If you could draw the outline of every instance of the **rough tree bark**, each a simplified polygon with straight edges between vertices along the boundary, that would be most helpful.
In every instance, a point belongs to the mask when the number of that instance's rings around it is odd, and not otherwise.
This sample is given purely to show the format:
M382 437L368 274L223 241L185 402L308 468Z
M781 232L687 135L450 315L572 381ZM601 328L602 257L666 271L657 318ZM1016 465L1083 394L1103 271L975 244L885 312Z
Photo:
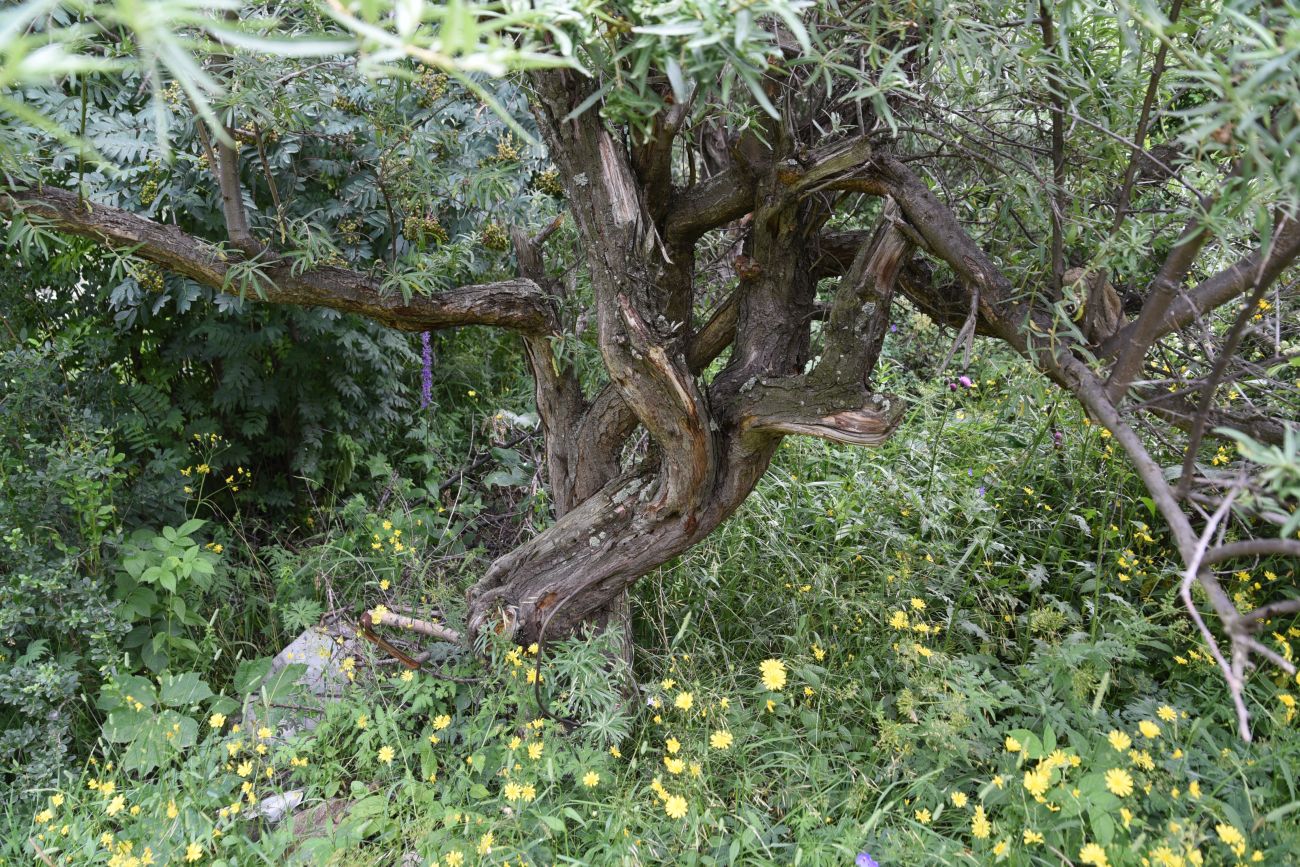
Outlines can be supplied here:
M912 248L891 221L886 221L841 291L837 335L842 357L804 376L816 286L810 256L817 233L830 213L827 200L802 196L802 187L775 158L741 168L753 182L716 188L719 198L700 199L690 211L674 210L667 168L680 117L665 117L647 141L629 150L614 139L594 111L563 121L588 95L590 83L570 72L536 75L539 124L563 178L592 281L600 349L611 384L586 407L556 399L571 374L537 376L539 405L549 440L576 431L576 442L566 446L580 455L571 475L552 482L573 493L575 506L536 538L497 560L469 593L470 632L498 623L524 641L565 634L614 603L632 582L707 536L742 503L764 472L782 435L800 433L862 444L881 443L899 415L867 391L866 380L884 334L894 279ZM733 302L696 334L690 325L694 298L694 247L702 231L747 212L754 215L745 253L751 263ZM656 444L651 456L629 472L619 473L619 449L638 425ZM727 344L734 343L730 364L707 386L697 377L700 368Z

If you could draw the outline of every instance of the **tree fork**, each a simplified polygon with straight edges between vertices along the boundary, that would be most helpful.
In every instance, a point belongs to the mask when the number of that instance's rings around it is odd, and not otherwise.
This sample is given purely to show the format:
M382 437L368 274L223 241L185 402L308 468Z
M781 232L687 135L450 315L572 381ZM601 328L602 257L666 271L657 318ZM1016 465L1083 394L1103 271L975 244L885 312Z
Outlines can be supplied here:
M726 371L715 379L705 402L711 412L710 453L716 456L709 485L695 492L695 508L683 512L663 491L666 473L662 454L609 481L533 539L495 561L468 594L467 631L473 636L488 628L507 632L521 644L558 638L588 623L605 620L635 581L705 538L743 503L766 471L780 441L785 435L808 435L856 445L880 445L901 419L901 407L886 397L870 394L865 386L886 331L889 297L913 246L900 231L895 210L888 206L856 261L852 279L842 279L832 308L839 311L834 360L807 377L801 372L808 356L808 324L815 284L809 243L826 218L824 211L782 191L774 177L758 207L750 250L756 264L748 282L721 306L702 334L686 366L695 371L728 344L715 323L731 326L735 351ZM587 411L582 423L629 421L630 402L619 401L607 390ZM625 312L630 305L624 296L616 296Z

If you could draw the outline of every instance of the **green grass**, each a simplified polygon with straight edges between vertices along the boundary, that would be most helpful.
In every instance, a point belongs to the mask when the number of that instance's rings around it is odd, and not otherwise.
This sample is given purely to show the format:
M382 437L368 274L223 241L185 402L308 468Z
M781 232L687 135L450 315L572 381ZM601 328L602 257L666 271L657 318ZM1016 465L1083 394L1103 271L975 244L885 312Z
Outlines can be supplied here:
M210 729L180 760L149 776L105 770L122 746L107 747L47 823L9 815L9 862L31 863L28 835L43 833L52 859L128 865L145 844L177 863L191 841L201 843L201 863L251 864L293 861L346 864L494 864L849 864L863 850L883 864L1081 865L1089 844L1102 844L1107 864L1293 864L1300 849L1300 736L1281 696L1298 690L1282 677L1260 671L1250 683L1256 743L1238 741L1225 689L1175 600L1176 565L1138 486L1104 435L1013 363L984 362L977 390L952 392L943 384L899 382L913 409L895 437L879 451L854 450L806 440L789 440L749 503L710 539L638 585L634 597L640 703L625 703L599 642L572 642L545 657L543 691L559 715L580 706L587 724L568 734L536 711L528 652L499 647L487 662L463 659L451 670L482 680L463 685L425 675L360 687L332 709L314 735L252 755L253 734ZM332 514L315 545L275 555L281 581L323 570L352 605L378 602L377 582L391 576L394 594L453 604L475 561L447 556L413 521L429 513L395 502L383 513L432 553L406 571L371 553L375 506L356 502ZM248 821L217 812L240 794L239 758L254 764L255 796L304 785L310 801L347 797L355 809L334 833L305 844L284 830L252 838ZM87 789L87 779L110 779L140 816L106 815L108 798ZM781 659L789 679L780 691L763 687L760 664ZM1270 567L1263 564L1233 587L1245 605ZM1046 760L1048 791L1036 802L1025 776ZM1121 796L1106 790L1105 772L1127 772L1135 791ZM1295 622L1274 624L1279 649L1300 633ZM1133 747L1117 751L1107 737L1113 730L1128 735ZM510 784L534 789L534 798L508 798ZM733 736L726 750L709 745L719 730ZM1142 737L1143 720L1159 723L1159 737Z

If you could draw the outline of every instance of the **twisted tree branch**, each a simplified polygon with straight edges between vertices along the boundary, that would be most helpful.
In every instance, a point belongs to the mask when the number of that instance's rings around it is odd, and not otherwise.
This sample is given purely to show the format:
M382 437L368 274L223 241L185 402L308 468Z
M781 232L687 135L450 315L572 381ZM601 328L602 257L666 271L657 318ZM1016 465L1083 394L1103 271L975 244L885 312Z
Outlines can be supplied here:
M317 267L298 273L283 259L267 258L265 266L258 265L257 293L261 301L307 307L320 306L369 317L394 328L410 331L434 330L465 325L493 325L537 336L556 331L554 307L534 281L523 279L467 286L428 296L414 296L409 300L382 292L379 280L355 270L333 267ZM148 220L118 208L79 201L74 193L49 187L41 189L0 191L0 214L23 216L59 232L90 238L222 291L241 295L231 273L244 259L177 228Z

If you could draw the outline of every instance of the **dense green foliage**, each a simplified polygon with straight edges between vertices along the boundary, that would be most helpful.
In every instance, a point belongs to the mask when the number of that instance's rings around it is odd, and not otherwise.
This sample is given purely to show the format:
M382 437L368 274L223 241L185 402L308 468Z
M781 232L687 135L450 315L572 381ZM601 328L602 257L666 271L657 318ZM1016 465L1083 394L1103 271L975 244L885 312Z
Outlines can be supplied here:
M680 192L716 160L806 120L830 143L859 135L904 157L1006 274L1012 301L1037 304L1028 345L1085 344L1084 283L1063 280L1066 266L1103 271L1133 314L1189 224L1211 240L1177 281L1187 291L1276 237L1300 201L1300 10L1291 2L1155 5L955 3L654 2L242 3L232 0L24 0L0 12L0 197L49 186L172 227L231 267L215 286L5 204L0 216L0 605L0 864L626 864L1191 865L1300 863L1300 679L1262 668L1246 682L1255 744L1241 743L1228 689L1177 593L1186 563L1111 434L1003 343L958 341L901 298L871 386L908 407L904 423L880 451L788 438L754 494L720 531L634 587L630 668L618 629L528 648L485 633L474 647L429 642L430 665L411 673L371 642L346 645L341 693L320 707L298 682L310 659L273 671L269 660L302 632L402 610L464 628L466 591L496 557L554 523L537 408L516 337L475 327L421 335L325 308L264 305L274 270L359 274L393 304L517 275L514 230L545 239L544 278L560 324L540 340L588 395L607 385L581 238L566 210L566 182L539 141L536 88L515 71L562 65L592 76L587 111L638 146L674 108L687 107L666 183ZM1134 400L1207 392L1219 407L1293 423L1277 446L1242 435L1190 449L1202 488L1239 497L1222 539L1295 538L1300 492L1300 316L1294 268L1266 295L1240 296L1158 343ZM739 283L746 217L713 228L698 245L697 320ZM1295 594L1296 564L1268 556L1219 569L1238 612ZM231 151L254 245L236 243L214 162ZM829 229L863 230L884 208L846 185ZM1185 443L1170 427L1142 430L1159 472L1176 479ZM1132 188L1118 192L1148 86L1157 109L1141 138L1166 162L1136 159ZM1283 611L1258 636L1268 652L1293 662L1300 617ZM285 792L303 800L291 820L274 823L258 812ZM1236 321L1249 326L1225 376L1217 352ZM625 466L656 453L639 434L622 447ZM935 284L962 284L959 269L934 259ZM1165 47L1170 71L1148 85L1152 55ZM791 81L817 105L772 100ZM1058 154L1044 143L1053 119L1069 128Z
M624 705L606 673L600 643L577 642L552 648L540 662L544 697L555 711L585 720L573 734L538 713L530 675L538 661L527 649L501 647L484 660L453 656L442 671L477 680L462 685L422 673L408 678L358 655L356 688L328 708L315 732L268 741L251 722L234 731L239 704L226 697L258 689L259 665L195 666L202 683L113 676L96 704L109 728L82 775L36 791L36 805L10 814L11 858L20 863L27 834L43 835L45 851L82 864L151 851L159 863L182 861L190 844L224 863L259 863L291 855L308 863L391 864L413 851L426 863L556 863L847 863L863 849L885 864L1034 863L1099 840L1113 864L1160 863L1156 851L1203 864L1234 864L1232 828L1246 836L1245 861L1294 863L1297 749L1293 685L1256 678L1251 697L1262 710L1255 747L1237 742L1223 685L1177 605L1177 569L1131 475L1102 431L1081 423L1022 364L997 355L975 361L978 386L955 393L905 373L931 351L933 328L917 316L891 340L887 375L916 398L900 434L880 453L794 442L743 513L706 544L647 583L635 599L641 706ZM329 589L339 605L458 609L458 590L479 566L454 540L462 529L405 478L363 492L339 508L315 512L316 532L250 547L230 528L213 528L227 574L262 562L286 628L316 621ZM308 840L284 827L255 834L250 805L274 793L300 788L312 806L349 799L347 817ZM223 634L241 617L272 628L268 609L245 596L242 611L226 602L206 634ZM1241 576L1234 589L1247 605L1259 586L1294 576L1263 567ZM287 675L261 687L262 701L294 704ZM764 685L762 663L780 659L787 677L777 690ZM1134 788L1123 796L1108 789L1105 774L1119 768ZM1057 749L1037 802L1033 771ZM1118 750L1107 736L1115 730L1133 743ZM1159 736L1142 735L1143 720L1159 726Z

